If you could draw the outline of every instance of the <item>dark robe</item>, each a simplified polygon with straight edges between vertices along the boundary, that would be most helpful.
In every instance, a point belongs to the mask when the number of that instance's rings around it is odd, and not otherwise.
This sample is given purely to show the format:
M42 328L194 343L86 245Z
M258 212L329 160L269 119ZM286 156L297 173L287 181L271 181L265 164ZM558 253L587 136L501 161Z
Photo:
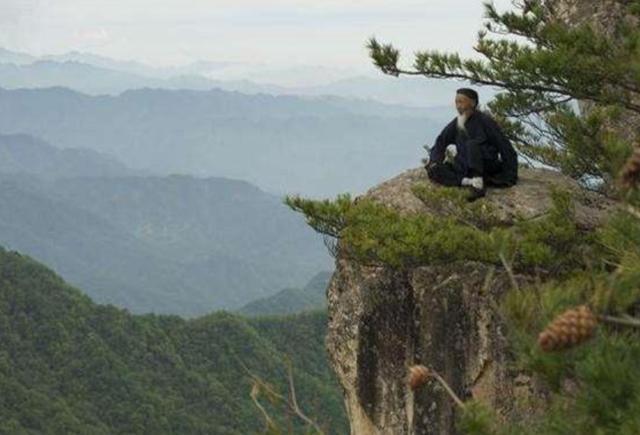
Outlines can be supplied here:
M487 186L506 187L516 185L518 178L518 169L517 154L509 140L505 137L496 121L488 114L481 111L474 111L465 122L466 133L457 128L457 118L453 119L442 131L436 139L434 146L430 150L430 157L428 169L430 178L437 182L447 185L459 185L463 177L482 176ZM444 162L446 147L450 144L456 144L457 153L453 163ZM435 165L430 164L435 161Z

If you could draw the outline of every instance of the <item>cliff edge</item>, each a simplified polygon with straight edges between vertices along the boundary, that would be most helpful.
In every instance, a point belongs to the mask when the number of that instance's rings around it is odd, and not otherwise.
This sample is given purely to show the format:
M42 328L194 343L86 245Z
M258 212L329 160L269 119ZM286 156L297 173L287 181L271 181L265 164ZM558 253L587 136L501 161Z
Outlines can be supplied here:
M412 364L423 364L437 371L463 400L474 398L492 405L501 417L507 419L522 419L535 413L544 402L544 393L534 381L512 367L503 321L497 308L500 297L513 285L506 269L472 261L464 261L399 269L383 266L364 266L346 258L338 248L336 255L336 270L327 289L329 322L326 344L331 364L342 386L352 434L364 435L387 434L455 434L455 404L434 381L414 392L407 387L407 371ZM519 184L509 189L489 189L484 201L499 211L499 225L511 225L516 215L531 220L545 215L551 206L550 188L558 185L571 190L575 206L575 218L578 226L587 231L596 228L616 205L594 192L584 190L568 177L552 170L521 168ZM403 213L441 213L414 195L412 186L425 182L429 189L441 188L429 181L424 168L414 168L372 188L363 195ZM524 284L540 277L515 274L515 280Z

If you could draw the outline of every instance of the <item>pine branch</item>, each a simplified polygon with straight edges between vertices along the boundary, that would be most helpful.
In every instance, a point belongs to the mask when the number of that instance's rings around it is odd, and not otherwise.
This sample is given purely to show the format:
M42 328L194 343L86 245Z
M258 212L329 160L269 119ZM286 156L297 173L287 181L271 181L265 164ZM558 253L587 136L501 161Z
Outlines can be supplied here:
M475 84L498 87L511 92L528 92L552 94L566 100L575 99L606 104L615 104L640 114L640 104L636 103L640 95L640 84L629 63L629 59L636 55L633 44L624 45L586 24L573 27L553 19L542 1L529 1L516 5L522 11L499 14L491 4L485 4L485 18L490 20L485 26L489 32L524 38L531 46L510 40L493 40L486 37L487 31L479 31L477 46L473 49L487 58L485 62L467 59L463 60L456 54L444 54L434 51L416 52L413 69L399 68L398 63L400 55L398 50L390 44L381 44L372 37L367 46L374 62L384 73L394 75L421 75L431 78L464 80ZM637 29L629 28L625 35L630 42L640 36ZM627 25L622 23L618 26L622 29Z
M640 328L640 319L635 318L630 316L621 317L617 317L604 315L598 315L597 317L600 321L608 323L638 328Z

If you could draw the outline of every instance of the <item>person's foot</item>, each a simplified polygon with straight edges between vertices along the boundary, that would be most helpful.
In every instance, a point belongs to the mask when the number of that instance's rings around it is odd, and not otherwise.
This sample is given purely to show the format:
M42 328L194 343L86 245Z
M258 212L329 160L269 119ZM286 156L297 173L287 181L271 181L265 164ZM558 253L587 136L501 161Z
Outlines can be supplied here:
M461 180L461 185L469 187L470 191L469 195L467 197L467 201L471 202L477 199L485 196L486 192L483 179L480 175L476 177L466 177Z
M466 198L468 202L472 202L486 195L486 190L484 187L480 188L477 188L473 186L470 186L469 189L470 191Z
M484 181L482 177L478 176L479 177L466 177L462 178L461 183L462 186L471 186L477 189L482 189L484 186Z

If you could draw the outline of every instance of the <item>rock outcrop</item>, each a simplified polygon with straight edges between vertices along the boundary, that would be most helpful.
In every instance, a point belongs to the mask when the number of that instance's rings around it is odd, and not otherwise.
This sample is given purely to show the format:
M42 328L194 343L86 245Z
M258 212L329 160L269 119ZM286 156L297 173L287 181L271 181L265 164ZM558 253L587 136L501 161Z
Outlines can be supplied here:
M426 265L403 271L385 267L361 266L345 258L337 251L336 269L328 288L329 327L326 343L331 363L344 390L344 398L351 425L351 433L359 435L392 434L454 434L455 405L434 382L414 393L407 386L407 368L414 364L423 364L437 371L463 399L475 398L491 404L504 419L525 418L535 412L543 395L534 382L512 368L503 323L496 308L497 301L512 285L505 269L474 262L461 262L444 265ZM582 190L574 181L554 171L522 168L518 185L508 189L490 189L483 200L500 209L502 223L509 224L516 214L532 219L544 215L551 205L549 187L559 184L573 190L578 224L584 229L595 228L616 205L595 193ZM429 181L423 167L407 171L371 189L363 195L404 213L435 213L431 208L412 193L411 186L422 181L433 188L439 188ZM524 283L534 278L516 275L516 279Z

